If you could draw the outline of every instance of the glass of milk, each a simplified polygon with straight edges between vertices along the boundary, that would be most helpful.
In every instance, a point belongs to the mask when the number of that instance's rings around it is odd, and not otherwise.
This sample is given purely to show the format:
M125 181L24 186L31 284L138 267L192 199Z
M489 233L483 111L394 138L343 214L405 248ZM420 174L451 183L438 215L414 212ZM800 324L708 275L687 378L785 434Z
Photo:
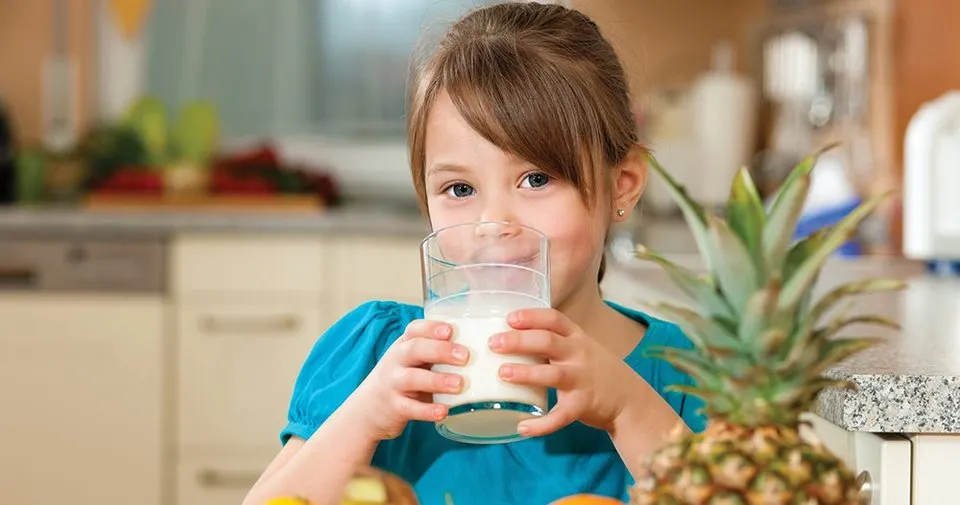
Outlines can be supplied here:
M464 366L434 365L433 371L458 374L464 378L464 388L459 394L434 394L434 401L449 406L448 418L436 424L438 432L449 439L461 442L483 444L511 442L523 438L516 432L519 421L544 415L548 410L546 388L512 384L499 378L499 368L506 363L534 364L546 362L540 357L497 354L490 349L489 340L494 334L510 330L505 317L517 309L550 307L549 259L549 242L546 236L534 229L512 223L492 222L473 222L436 230L421 243L421 260L424 284L424 319L448 322L454 327L453 340L470 349L470 359Z

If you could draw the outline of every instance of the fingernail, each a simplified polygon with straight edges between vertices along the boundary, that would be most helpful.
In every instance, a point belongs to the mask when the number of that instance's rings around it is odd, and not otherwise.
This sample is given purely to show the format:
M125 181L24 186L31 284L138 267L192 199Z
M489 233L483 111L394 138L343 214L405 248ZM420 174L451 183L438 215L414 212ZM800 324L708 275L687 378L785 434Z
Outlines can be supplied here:
M510 323L516 323L520 321L521 319L521 314L518 312L512 312L508 314L507 318L507 322Z
M505 365L500 368L500 373L501 377L505 378L509 378L513 376L514 372L514 368L509 365Z
M519 435L529 435L530 433L530 428L526 425L522 423L520 425L519 423L517 430Z
M437 336L443 338L449 337L451 334L451 328L445 325L438 328L437 327L436 334Z
M466 348L458 345L459 346L454 346L452 353L455 359L462 362L466 360L468 356L468 352Z
M502 334L495 334L490 338L489 342L489 346L493 349L497 349L503 346L504 338Z
M447 376L444 380L446 386L452 389L459 389L462 381L462 378L458 376Z
M438 407L434 407L434 417L438 420L443 419L445 415L445 408L441 406L436 406Z

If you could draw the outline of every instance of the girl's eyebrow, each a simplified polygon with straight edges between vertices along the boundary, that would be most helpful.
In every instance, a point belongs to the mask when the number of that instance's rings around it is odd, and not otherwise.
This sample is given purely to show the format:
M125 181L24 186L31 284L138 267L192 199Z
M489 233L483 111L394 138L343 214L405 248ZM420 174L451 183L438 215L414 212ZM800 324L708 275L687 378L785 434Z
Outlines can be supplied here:
M461 165L445 163L438 164L432 165L428 171L428 175L429 175L447 172L454 173L464 173L469 172L469 169Z

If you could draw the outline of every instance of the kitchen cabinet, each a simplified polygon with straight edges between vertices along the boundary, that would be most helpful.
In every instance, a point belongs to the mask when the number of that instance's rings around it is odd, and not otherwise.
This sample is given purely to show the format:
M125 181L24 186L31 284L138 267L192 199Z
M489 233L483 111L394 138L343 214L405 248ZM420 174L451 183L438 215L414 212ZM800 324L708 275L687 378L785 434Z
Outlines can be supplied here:
M267 299L257 302L230 302L183 304L176 309L178 350L177 367L178 443L182 457L193 455L228 458L239 451L257 452L271 459L277 449L279 428L285 423L288 403L297 373L323 328L331 323L330 317L316 305L307 303L284 303Z
M177 466L175 499L173 503L180 504L215 505L240 505L247 493L259 477L263 468L262 458L258 457L239 458L230 456L229 458L207 458L199 461L182 463Z
M847 431L813 414L809 414L803 419L809 422L813 433L831 451L843 460L856 474L869 501L864 505L902 505L911 503L912 468L911 443L907 437L899 434L882 434Z
M77 293L0 293L0 397L4 400L0 422L0 503L42 505L121 503L162 505L164 452L163 363L167 305L160 296Z
M343 314L360 304L373 299L385 299L420 305L422 298L422 281L419 250L420 239L415 237L345 237L335 242L333 247L335 258L331 265L332 274L336 276L335 311L339 314Z
M177 352L173 366L176 377L175 505L238 504L280 447L278 435L284 423L293 386L302 363L323 330L333 322L330 306L326 241L306 236L272 236L237 234L180 234L171 241L171 310L175 325Z
M259 300L273 296L310 298L319 304L319 296L325 287L327 263L325 241L320 238L300 235L273 235L234 233L189 234L176 235L171 242L171 291L177 300L191 300L246 297Z
M421 291L418 239L328 235L321 237L232 234L181 234L172 241L170 274L171 304L177 345L176 362L176 505L237 504L279 449L278 433L284 424L295 378L314 343L333 322L357 305L371 299L391 299L418 303Z

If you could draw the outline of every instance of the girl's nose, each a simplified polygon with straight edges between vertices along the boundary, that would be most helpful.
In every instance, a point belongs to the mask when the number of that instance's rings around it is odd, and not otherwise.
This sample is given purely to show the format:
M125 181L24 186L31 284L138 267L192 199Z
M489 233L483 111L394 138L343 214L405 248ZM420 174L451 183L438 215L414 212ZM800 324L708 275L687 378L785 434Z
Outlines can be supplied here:
M487 223L510 223L515 222L515 217L506 204L505 200L505 196L492 195L487 195L484 207L480 215L480 221Z
M482 239L506 239L514 237L521 233L521 227L514 221L489 221L484 218L483 222L478 224L475 230L476 236Z

